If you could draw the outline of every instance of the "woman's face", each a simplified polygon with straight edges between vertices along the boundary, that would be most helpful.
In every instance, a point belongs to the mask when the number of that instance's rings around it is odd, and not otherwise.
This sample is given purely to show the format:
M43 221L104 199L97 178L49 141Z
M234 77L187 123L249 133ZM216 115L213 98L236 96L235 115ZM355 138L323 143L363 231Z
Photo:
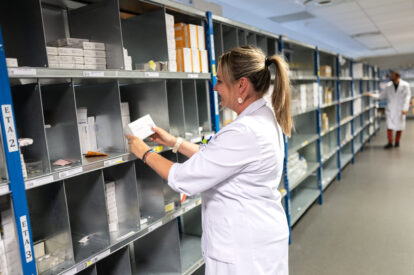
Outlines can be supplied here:
M235 88L237 84L233 85L229 83L226 83L227 77L228 76L223 76L221 68L220 69L220 65L217 72L217 82L214 88L214 90L218 92L220 96L220 104L222 107L226 107L232 109L233 111L235 106L234 106L237 101L236 91Z

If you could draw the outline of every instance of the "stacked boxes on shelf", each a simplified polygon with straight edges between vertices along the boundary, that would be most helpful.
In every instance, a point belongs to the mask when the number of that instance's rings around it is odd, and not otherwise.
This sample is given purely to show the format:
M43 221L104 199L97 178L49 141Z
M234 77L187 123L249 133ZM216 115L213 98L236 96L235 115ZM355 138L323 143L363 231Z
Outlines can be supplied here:
M109 232L114 232L118 231L119 227L119 223L117 207L116 202L116 193L115 182L109 182L105 184L105 190L106 200L107 212L109 227Z
M50 68L80 69L106 69L106 56L105 45L104 43L90 42L86 39L70 38L64 38L48 43L47 50L48 63Z
M17 237L12 213L13 212L9 209L1 211L1 221L0 244L0 274L5 275L22 274L21 269L21 263L19 250Z
M179 23L174 25L175 33L176 50L177 62L177 67L178 71L185 72L204 73L208 73L208 58L205 43L205 36L204 27L191 24Z
M331 88L329 87L325 87L324 96L324 103L327 105L332 104L333 100L333 92Z
M310 109L318 108L318 102L319 98L318 93L319 88L317 83L312 83L310 84L306 84L296 85L292 87L292 110L293 114L298 114L306 111Z
M332 67L328 65L324 65L326 66L320 66L320 76L325 77L332 77Z
M174 20L174 16L169 14L165 14L166 24L167 37L168 53L168 71L173 72L177 72L177 63L176 44L175 37Z

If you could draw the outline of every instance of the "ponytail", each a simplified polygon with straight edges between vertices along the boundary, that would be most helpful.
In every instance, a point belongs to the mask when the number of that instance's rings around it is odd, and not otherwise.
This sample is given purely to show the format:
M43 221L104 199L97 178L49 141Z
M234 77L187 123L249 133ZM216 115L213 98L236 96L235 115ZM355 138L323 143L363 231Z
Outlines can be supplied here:
M291 104L290 87L290 83L288 75L288 65L283 58L277 55L269 57L266 61L266 63L271 63L275 64L276 68L276 72L273 92L271 96L271 101L274 111L277 120L283 131L286 136L290 137L292 128L293 122L291 114Z
M230 50L219 57L219 66L225 73L231 83L245 76L251 82L258 97L262 97L269 89L271 81L271 74L269 68L270 64L275 64L276 68L276 73L273 94L272 92L271 100L275 116L285 135L291 137L291 130L293 123L291 115L290 96L290 84L288 74L288 65L281 56L276 55L266 58L265 54L258 48L251 46L244 46Z

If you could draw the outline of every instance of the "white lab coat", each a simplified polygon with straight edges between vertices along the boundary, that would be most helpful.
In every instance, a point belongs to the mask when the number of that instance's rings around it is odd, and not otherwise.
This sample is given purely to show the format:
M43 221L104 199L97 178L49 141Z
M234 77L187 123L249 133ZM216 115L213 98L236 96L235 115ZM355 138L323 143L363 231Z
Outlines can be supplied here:
M387 101L386 114L387 129L398 131L401 131L405 129L406 121L406 116L401 114L404 109L408 112L411 95L410 87L407 82L402 80L401 79L396 92L394 85L392 81L388 82L386 86L379 96L379 99L384 99Z
M284 153L284 147L282 131L269 107L264 99L259 99L250 105L240 114L236 120L219 131L210 142L183 164L174 164L169 172L168 183L175 191L191 195L202 193L202 214L203 226L202 249L206 264L206 274L222 275L262 275L288 274L288 240L289 232L285 213L281 203L281 194L277 189L282 176Z

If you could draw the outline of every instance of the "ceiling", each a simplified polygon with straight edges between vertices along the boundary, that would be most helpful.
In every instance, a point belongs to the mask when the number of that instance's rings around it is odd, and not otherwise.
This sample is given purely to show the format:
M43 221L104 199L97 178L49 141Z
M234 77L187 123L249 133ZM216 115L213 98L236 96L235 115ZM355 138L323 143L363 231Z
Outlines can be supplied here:
M223 16L238 21L278 34L284 34L290 38L305 42L333 52L337 52L349 57L357 58L414 53L414 0L332 0L330 4L322 6L318 4L321 0L207 0L223 7ZM181 2L195 2L204 0L177 0Z

